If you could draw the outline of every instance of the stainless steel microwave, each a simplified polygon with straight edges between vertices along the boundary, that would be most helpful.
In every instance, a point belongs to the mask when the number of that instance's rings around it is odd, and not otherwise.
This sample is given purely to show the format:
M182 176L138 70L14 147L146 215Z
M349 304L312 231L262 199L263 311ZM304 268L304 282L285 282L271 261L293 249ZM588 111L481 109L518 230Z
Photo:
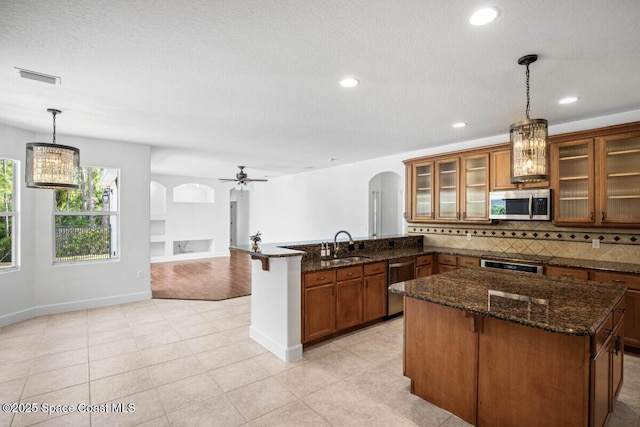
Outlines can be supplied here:
M489 196L490 200L490 218L501 220L551 220L551 189L537 189L535 190L518 190L490 192Z

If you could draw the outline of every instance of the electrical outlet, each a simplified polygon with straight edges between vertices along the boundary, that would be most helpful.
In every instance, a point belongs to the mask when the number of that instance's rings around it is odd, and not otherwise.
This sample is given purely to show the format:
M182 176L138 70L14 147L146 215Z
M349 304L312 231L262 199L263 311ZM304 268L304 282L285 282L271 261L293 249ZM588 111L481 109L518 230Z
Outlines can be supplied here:
M593 239L592 242L592 248L596 249L600 248L600 240L598 239Z
M138 279L142 279L144 278L144 274L143 271L138 271L137 275Z
M472 237L471 233L466 233L466 237L467 241L471 241Z

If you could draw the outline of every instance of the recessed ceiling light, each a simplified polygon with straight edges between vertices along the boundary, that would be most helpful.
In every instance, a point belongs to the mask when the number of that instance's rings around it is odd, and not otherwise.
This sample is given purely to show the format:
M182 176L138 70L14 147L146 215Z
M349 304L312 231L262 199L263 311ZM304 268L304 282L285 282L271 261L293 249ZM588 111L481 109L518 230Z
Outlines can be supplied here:
M579 98L578 97L570 96L571 97L566 97L559 100L559 104L568 104L576 102Z
M467 125L467 123L463 122L457 122L452 125L452 127L456 128L460 128L468 126Z
M357 86L359 84L359 80L349 77L351 78L346 78L340 81L340 84L342 87L349 88Z
M494 7L486 7L488 8L483 8L476 11L473 14L469 19L469 23L475 26L485 25L493 21L498 17L499 13L498 9Z

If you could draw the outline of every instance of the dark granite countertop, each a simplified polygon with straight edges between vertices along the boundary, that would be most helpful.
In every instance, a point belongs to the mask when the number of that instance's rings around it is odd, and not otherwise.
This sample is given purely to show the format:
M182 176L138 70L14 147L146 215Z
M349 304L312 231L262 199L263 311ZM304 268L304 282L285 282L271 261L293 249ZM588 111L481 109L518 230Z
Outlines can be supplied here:
M625 293L626 289L623 285L602 284L597 282L555 278L539 275L472 267L460 269L436 275L393 284L388 288L394 293L482 315L513 322L557 333L581 336L594 334Z
M584 260L580 259L501 252L496 252L445 247L426 246L422 248L387 248L379 250L356 250L342 256L351 255L361 257L366 257L366 259L347 263L334 263L323 261L317 256L303 256L301 268L301 272L312 272L332 268L390 260L408 256L431 254L445 254L474 257L486 259L527 262L541 265L571 267L634 274L640 274L640 263L624 263L604 261ZM249 254L256 257L284 257L305 255L305 250L293 249L297 246L310 246L317 245L319 250L320 241L268 244L261 244L259 251L253 251L249 245L235 247L231 247L230 250ZM388 236L384 238L401 238L404 236Z

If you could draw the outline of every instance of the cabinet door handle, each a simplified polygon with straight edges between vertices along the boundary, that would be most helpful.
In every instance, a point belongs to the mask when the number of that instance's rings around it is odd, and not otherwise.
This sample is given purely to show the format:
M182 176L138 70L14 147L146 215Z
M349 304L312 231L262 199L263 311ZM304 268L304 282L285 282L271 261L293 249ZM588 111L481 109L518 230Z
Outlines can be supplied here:
M325 277L323 276L319 277L316 279L318 281L325 280Z
M605 213L603 210L601 213L601 220L604 221L605 219Z
M591 212L590 215L590 220L593 221L594 219L594 212Z
M618 308L614 311L616 311L623 314L626 312L626 308Z
M624 280L616 279L612 279L612 283L621 284L623 284L627 282Z
M353 274L354 273L351 272L347 273L347 276L352 276Z
M463 211L463 215L462 218L465 219L466 219L466 211Z
M620 338L621 337L617 336L614 342L614 347L615 355L617 356L620 350Z

